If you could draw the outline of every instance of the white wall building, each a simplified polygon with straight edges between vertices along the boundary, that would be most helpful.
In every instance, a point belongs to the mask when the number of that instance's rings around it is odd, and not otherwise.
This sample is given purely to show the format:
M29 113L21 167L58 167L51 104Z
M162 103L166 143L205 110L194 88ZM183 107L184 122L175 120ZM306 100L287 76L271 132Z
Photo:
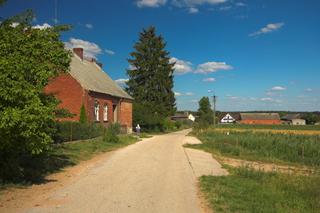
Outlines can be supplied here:
M230 114L226 114L221 120L220 122L224 124L230 123L234 123L236 121Z

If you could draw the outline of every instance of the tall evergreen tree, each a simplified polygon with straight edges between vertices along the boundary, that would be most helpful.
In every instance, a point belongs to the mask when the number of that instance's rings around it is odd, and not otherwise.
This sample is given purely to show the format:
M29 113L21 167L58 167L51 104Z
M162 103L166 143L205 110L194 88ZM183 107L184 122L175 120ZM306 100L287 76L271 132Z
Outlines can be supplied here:
M165 50L166 44L162 36L156 35L156 29L153 27L149 27L148 29L144 29L140 34L139 41L134 45L135 51L130 54L131 58L128 60L132 68L127 70L129 78L127 91L135 100L135 106L137 104L148 107L151 114L156 114L159 118L164 118L175 113L175 99L173 90L173 81L174 63L170 63L170 59L169 52ZM138 109L145 108L140 106L139 105Z

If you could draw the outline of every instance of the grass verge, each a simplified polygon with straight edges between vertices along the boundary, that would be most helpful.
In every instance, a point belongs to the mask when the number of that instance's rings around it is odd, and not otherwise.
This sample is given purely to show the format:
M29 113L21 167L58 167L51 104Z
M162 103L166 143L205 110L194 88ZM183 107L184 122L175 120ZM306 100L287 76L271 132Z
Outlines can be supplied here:
M119 137L120 139L118 143L108 143L103 141L102 137L97 138L83 141L79 141L60 144L52 145L51 149L47 152L37 156L21 156L19 160L21 163L20 169L20 173L15 176L11 176L10 181L5 181L0 179L0 190L11 187L20 187L27 186L31 184L37 184L46 182L45 176L58 171L68 166L72 166L77 164L81 161L90 159L95 155L100 153L114 150L134 143L140 140L139 137L128 135L120 135Z
M320 176L290 176L285 174L275 173L268 173L260 171L256 171L246 168L231 168L229 176L216 177L210 176L203 176L200 180L200 186L211 208L216 212L300 212L319 212L320 206Z

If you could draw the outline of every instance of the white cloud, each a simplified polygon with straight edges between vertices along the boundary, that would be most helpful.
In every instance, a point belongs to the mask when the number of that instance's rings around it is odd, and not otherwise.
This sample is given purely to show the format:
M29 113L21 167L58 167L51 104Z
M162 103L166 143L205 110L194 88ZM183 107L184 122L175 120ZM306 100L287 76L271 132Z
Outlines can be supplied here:
M224 62L208 62L198 65L196 71L195 69L195 73L199 73L204 74L216 72L220 70L229 70L233 69L233 67L229 65L228 65Z
M250 34L248 35L251 36L257 36L263 34L270 33L279 29L284 26L284 23L282 22L278 22L280 23L272 23L268 24L264 27L257 31Z
M244 7L248 5L242 2L237 2L235 5L239 7Z
M184 94L187 96L193 96L195 94L191 92L188 92Z
M175 5L181 7L185 6L190 7L197 5L209 4L213 5L215 4L219 4L227 2L229 0L174 0L173 3Z
M181 96L183 95L179 92L174 92L175 96Z
M105 52L109 55L115 55L115 52L111 50L107 49L105 49Z
M283 91L287 89L287 88L280 86L275 86L271 88L271 91Z
M41 30L51 28L52 26L47 23L42 24L44 25L36 25L31 27L35 29L40 29Z
M89 29L92 29L93 27L93 25L88 23L84 25L86 26L85 27Z
M66 48L70 49L74 48L79 47L84 49L84 56L87 57L92 58L96 58L97 56L98 55L102 53L102 51L100 47L96 44L95 43L79 39L71 38L70 39L67 43L66 41L65 44Z
M182 60L172 57L170 60L170 63L174 63L175 61L175 63L174 70L175 68L175 73L180 74L184 74L192 71L192 64L191 62Z
M162 6L166 4L167 0L138 0L136 3L138 7L142 8L143 7L157 7Z
M273 101L273 99L269 97L265 98L262 98L259 100L264 101L269 101L267 102L272 101Z
M14 28L18 26L20 23L16 22L14 22L9 25Z
M175 96L178 96L176 97L181 96L192 96L195 94L191 92L182 93L180 92L174 92Z
M192 103L198 103L199 101L195 99L191 100Z
M121 78L116 80L115 81L119 86L124 87L128 81L130 79L125 79Z
M232 6L223 6L225 7L220 7L219 10L222 11L226 11L232 9Z
M306 88L305 91L308 92L312 92L314 90L311 88Z
M264 102L281 103L283 102L280 100L275 99L268 97L263 98L259 99Z
M189 8L189 13L191 14L195 14L199 12L199 9L194 7L190 7L192 8Z
M206 82L214 82L217 80L214 78L205 78L201 81Z

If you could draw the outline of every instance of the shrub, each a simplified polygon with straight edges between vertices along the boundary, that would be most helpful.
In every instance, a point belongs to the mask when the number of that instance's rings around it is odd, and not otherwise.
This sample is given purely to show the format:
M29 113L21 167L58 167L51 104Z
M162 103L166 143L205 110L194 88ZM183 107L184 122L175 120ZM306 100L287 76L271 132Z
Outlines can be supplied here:
M88 121L85 107L86 106L82 105L80 111L80 117L79 122L83 124L87 124Z
M65 122L58 122L56 123L56 127L57 131L54 135L54 142L57 143L65 142L69 141L78 140L83 140L93 138L100 136L104 135L103 134L104 127L100 124L93 123L89 124L77 122L72 122L69 121Z
M120 140L118 136L118 134L120 134L121 127L120 124L116 123L115 124L111 124L106 130L104 135L103 140L108 143L118 143Z
M183 123L180 121L176 121L174 124L177 129L180 129L182 127Z
M175 128L175 123L168 118L166 118L166 120L165 118L161 124L162 126L162 130L165 131L171 131L175 129L176 127Z

